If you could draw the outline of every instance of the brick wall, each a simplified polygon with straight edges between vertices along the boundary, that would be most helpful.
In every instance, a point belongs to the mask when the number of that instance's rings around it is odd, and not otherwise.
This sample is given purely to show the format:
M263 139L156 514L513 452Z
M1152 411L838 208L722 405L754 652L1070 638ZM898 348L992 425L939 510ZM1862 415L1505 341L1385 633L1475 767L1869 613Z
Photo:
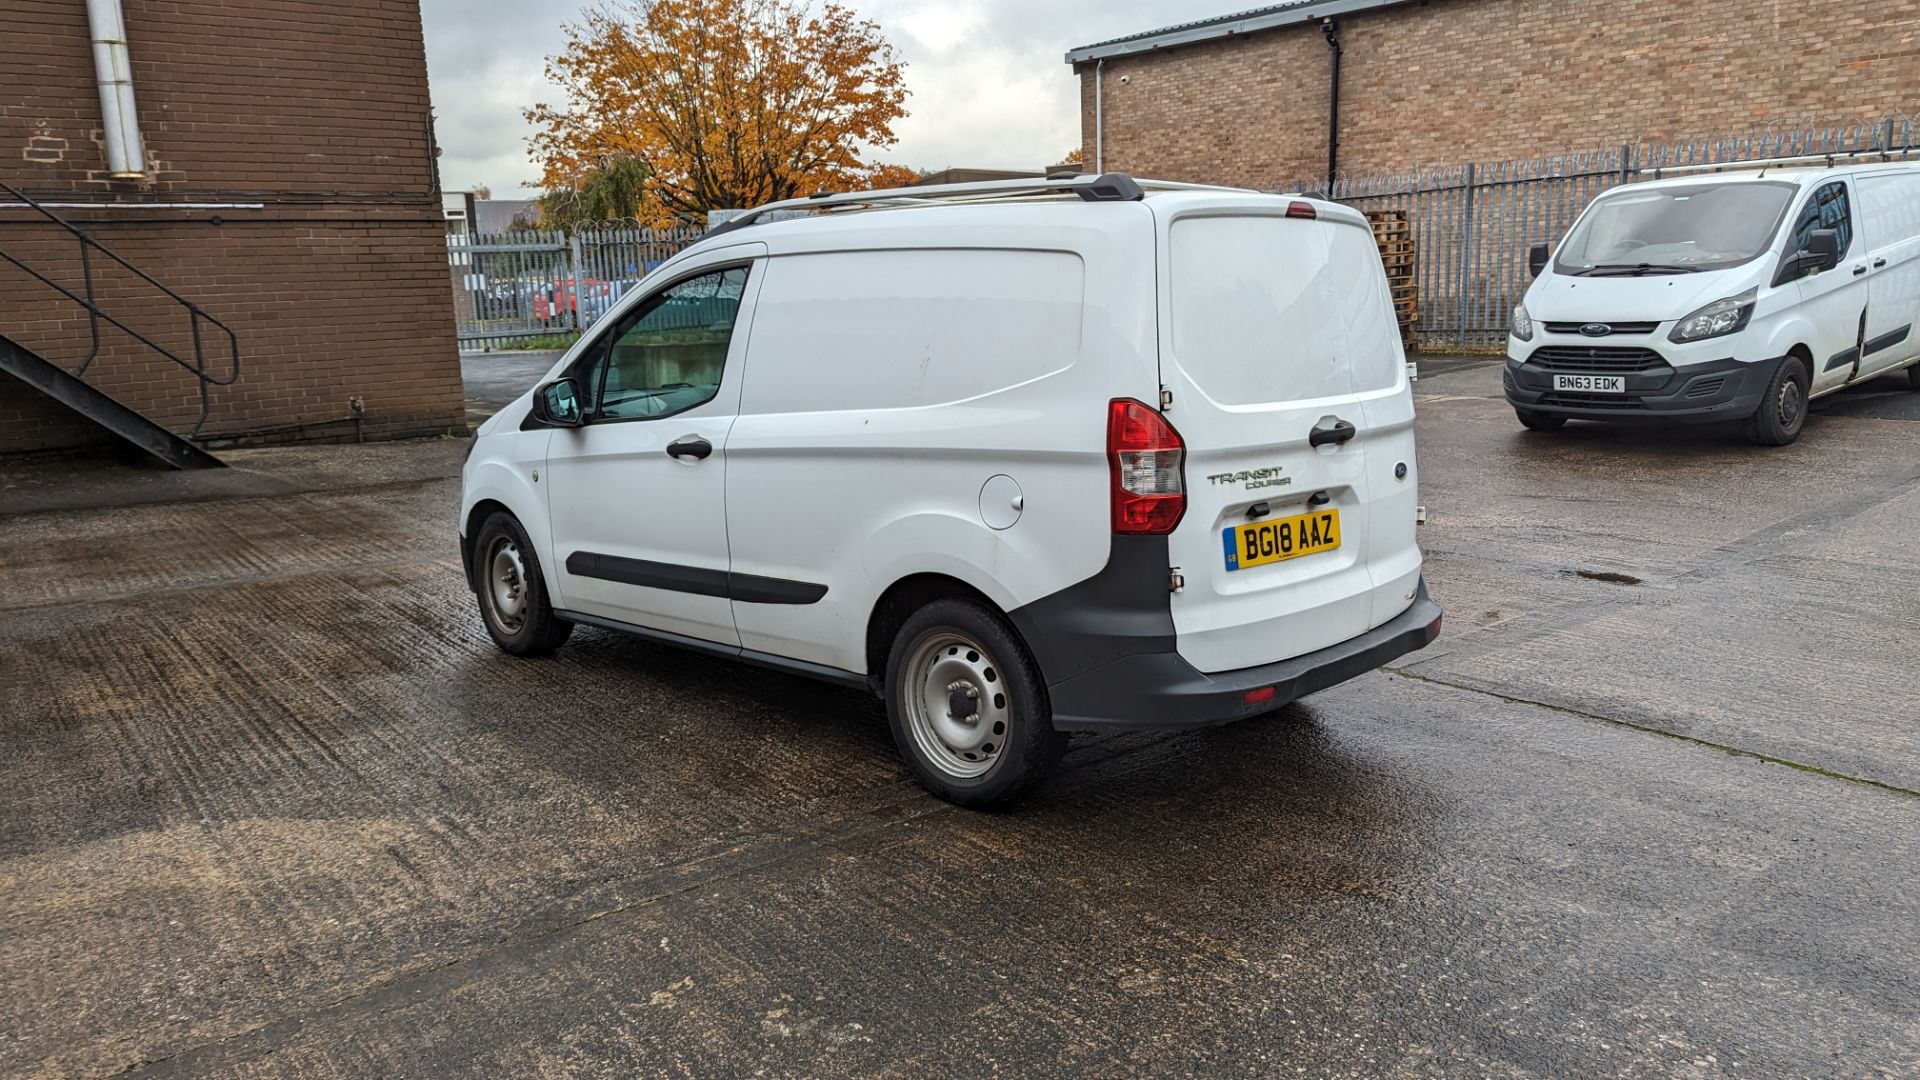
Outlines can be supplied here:
M1771 0L1723 0L1711 5L1675 5L1665 0L1425 0L1342 17L1341 172L1364 175L1425 165L1511 159L1639 141L1746 131L1771 123L1839 123L1914 109L1920 96L1920 0L1826 0L1790 5ZM1106 168L1169 179L1269 186L1326 173L1329 51L1317 25L1305 24L1106 62L1103 72ZM1082 64L1083 155L1094 162L1093 67Z
M464 417L439 199L434 180L425 58L416 0L123 0L149 175L135 182L107 178L84 5L66 0L10 0L0 44L0 178L43 201L74 204L55 211L235 329L242 373L233 386L214 388L207 435L337 438L354 432L348 399L362 399L368 438L463 430ZM182 431L199 417L198 380L111 328L87 378L102 390ZM91 348L84 312L12 267L0 262L0 331L52 360L76 365ZM131 274L94 258L102 307L181 356L192 356L186 317ZM98 438L19 384L0 375L0 452L57 448ZM77 246L23 210L0 209L0 248L78 292ZM225 371L224 339L203 326L214 370Z

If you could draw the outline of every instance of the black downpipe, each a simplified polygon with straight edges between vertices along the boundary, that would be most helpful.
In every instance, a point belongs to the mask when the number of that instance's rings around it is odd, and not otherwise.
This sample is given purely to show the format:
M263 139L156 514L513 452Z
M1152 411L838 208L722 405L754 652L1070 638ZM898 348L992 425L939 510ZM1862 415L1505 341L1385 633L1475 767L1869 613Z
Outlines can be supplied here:
M1335 20L1329 18L1321 20L1321 28L1331 51L1330 98L1326 192L1329 198L1333 198L1338 162L1339 130L1340 76L1342 50Z

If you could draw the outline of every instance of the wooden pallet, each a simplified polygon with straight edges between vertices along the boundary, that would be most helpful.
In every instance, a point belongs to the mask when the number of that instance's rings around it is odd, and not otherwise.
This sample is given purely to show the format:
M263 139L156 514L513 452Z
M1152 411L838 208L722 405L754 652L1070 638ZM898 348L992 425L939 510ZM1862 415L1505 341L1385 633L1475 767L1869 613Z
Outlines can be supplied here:
M1378 210L1365 213L1377 245L1388 282L1396 319L1404 340L1410 340L1418 318L1417 247L1408 212L1404 210Z

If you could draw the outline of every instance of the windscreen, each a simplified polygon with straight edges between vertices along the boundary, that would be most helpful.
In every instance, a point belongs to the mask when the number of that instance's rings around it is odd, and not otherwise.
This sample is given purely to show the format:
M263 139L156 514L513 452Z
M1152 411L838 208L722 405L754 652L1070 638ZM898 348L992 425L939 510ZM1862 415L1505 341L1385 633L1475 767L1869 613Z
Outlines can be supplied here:
M1622 189L1599 198L1572 230L1557 252L1556 270L1565 274L1683 272L1721 268L1749 261L1766 251L1797 187L1786 182L1716 181L1683 186Z

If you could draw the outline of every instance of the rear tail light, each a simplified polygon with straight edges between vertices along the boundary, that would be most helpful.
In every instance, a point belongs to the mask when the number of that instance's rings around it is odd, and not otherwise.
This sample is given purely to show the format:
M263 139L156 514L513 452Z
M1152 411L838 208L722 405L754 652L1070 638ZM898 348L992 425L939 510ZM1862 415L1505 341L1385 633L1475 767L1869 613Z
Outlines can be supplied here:
M1132 398L1110 401L1107 446L1112 476L1112 529L1115 534L1162 535L1172 532L1187 508L1184 490L1184 445L1179 435L1158 411Z
M1313 220L1317 219L1317 212L1314 206L1308 202L1295 200L1290 203L1285 213L1285 217Z

